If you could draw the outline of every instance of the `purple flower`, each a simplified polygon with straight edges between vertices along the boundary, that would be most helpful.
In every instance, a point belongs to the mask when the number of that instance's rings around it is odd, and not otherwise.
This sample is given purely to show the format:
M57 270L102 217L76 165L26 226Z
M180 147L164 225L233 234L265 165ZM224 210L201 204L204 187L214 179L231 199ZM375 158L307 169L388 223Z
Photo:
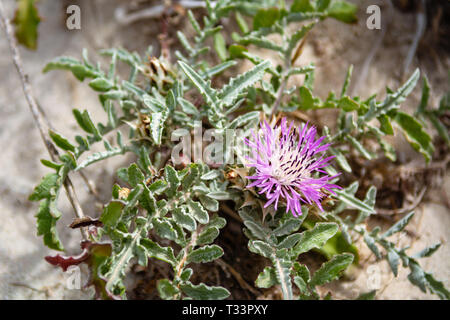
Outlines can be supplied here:
M266 208L273 203L276 210L281 197L285 200L287 206L286 212L290 211L294 216L301 215L301 202L310 204L315 203L323 211L320 201L326 196L326 191L335 194L332 189L341 187L328 183L338 175L332 176L328 175L322 168L326 167L334 156L324 158L324 154L330 144L321 144L325 137L315 140L317 129L313 126L308 128L308 124L298 128L293 127L293 122L287 127L286 118L282 118L280 125L273 128L265 121L261 125L261 130L257 135L252 131L253 141L246 139L246 143L252 150L252 157L247 157L247 166L256 168L256 175L246 177L254 181L246 188L257 187L260 194L265 193L268 200L264 207ZM312 176L316 172L322 173L320 177Z

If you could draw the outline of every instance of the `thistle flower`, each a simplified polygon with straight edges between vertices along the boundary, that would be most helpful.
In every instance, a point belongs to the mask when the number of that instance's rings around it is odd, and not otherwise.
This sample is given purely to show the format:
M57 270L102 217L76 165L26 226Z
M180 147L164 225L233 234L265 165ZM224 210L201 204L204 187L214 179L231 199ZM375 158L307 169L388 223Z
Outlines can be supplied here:
M342 188L328 182L336 176L329 176L322 168L326 167L334 156L324 157L324 153L330 144L321 144L325 137L315 140L317 130L314 126L308 127L307 123L301 128L293 128L293 122L287 127L286 118L282 118L280 125L273 128L266 122L261 123L258 136L252 131L253 141L246 139L246 143L251 149L252 157L246 157L248 167L255 167L256 175L246 177L254 181L246 188L257 187L260 194L265 194L268 200L264 207L266 208L273 203L276 210L281 197L286 203L286 212L290 211L294 216L301 215L301 202L310 204L314 203L323 211L320 201L326 196L326 192L334 193L332 188ZM322 173L321 177L312 177L315 172Z

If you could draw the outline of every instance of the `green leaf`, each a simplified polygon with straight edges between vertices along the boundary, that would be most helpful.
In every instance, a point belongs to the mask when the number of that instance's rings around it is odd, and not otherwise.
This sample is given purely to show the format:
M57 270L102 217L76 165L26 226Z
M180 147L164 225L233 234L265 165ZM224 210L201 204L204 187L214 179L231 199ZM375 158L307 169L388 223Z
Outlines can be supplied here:
M427 292L426 287L427 283L427 279L425 278L425 274L424 272L418 263L414 261L410 261L409 265L410 267L411 272L410 273L407 277L409 281L413 284L418 287L425 293Z
M134 162L128 169L128 181L132 187L136 187L139 184L143 182L145 177L141 170L139 168Z
M294 0L291 6L290 11L293 12L309 12L314 11L314 8L310 0Z
M111 201L104 209L102 215L101 214L100 221L105 225L103 226L111 228L115 227L118 221L122 214L122 212L124 205L122 202L116 201Z
M258 81L261 80L264 75L266 69L271 67L271 62L268 60L266 60L253 67L252 69L242 74L237 77L230 80L228 84L223 87L219 94L220 104L223 106L232 106L242 92L247 88L251 86Z
M440 297L441 299L450 300L450 293L445 287L443 283L435 279L432 274L426 273L425 274L425 278L427 282L427 285L431 292L432 292Z
M338 278L339 274L344 270L352 263L353 259L353 255L348 253L338 255L334 256L330 261L324 263L314 274L310 282L312 286L322 285L327 283L333 280Z
M179 289L174 285L167 279L162 279L158 281L157 286L158 292L161 298L161 299L168 300L174 299L175 296L179 293Z
M209 244L213 242L219 235L219 229L216 227L210 227L205 229L199 234L199 235L196 241L196 244L197 246Z
M148 253L149 257L164 261L175 267L177 263L177 261L174 255L173 249L170 247L162 247L157 243L149 239L144 238L140 240L140 244L145 247Z
M56 228L56 221L60 218L60 214L56 216L56 204L48 199L45 199L40 202L38 213L36 214L37 222L37 235L42 235L44 244L51 249L61 251L65 250L59 238Z
M55 173L50 173L44 176L44 177L39 184L35 188L32 193L29 197L29 201L38 201L42 199L55 197L56 193L56 189L57 189L59 185L58 180L59 176Z
M68 57L60 57L50 62L44 67L43 72L45 73L52 70L67 70L71 71L78 80L82 81L86 78L94 78L100 75L97 72L84 65L80 62L75 59Z
M122 154L126 151L125 150L120 148L114 148L108 151L94 153L88 156L83 162L79 164L75 170L76 171L77 171L86 167L94 163L114 156Z
M226 44L225 40L223 36L220 32L216 32L218 33L214 34L214 47L221 61L225 61L227 58L227 51Z
M249 241L248 245L251 252L255 253L267 258L271 258L274 254L273 250L268 244L264 242L259 240L254 240L256 241Z
M15 30L15 35L19 43L25 46L29 49L35 50L37 47L38 29L38 25L41 20L39 16L38 11L35 5L35 0L18 0L17 9L15 13L15 16L12 22L16 25Z
M273 267L265 267L263 272L260 273L257 278L255 282L255 285L260 288L269 288L277 284L278 284L278 282L275 270Z
M398 274L398 265L400 261L400 257L395 250L391 248L392 249L388 249L387 258L388 262L393 273L396 278Z
M384 133L389 135L393 135L394 133L392 126L387 115L382 115L377 118L379 120L380 124L380 130Z
M381 254L377 246L374 238L367 234L364 235L364 240L367 245L369 248L375 255L378 259L381 259Z
M349 141L355 148L359 152L367 159L370 160L374 158L374 156L372 153L365 149L365 148L359 141L349 134L345 136Z
M406 138L413 148L422 154L425 158L428 163L432 156L434 149L430 135L424 130L422 124L409 114L400 111L398 111L393 119L401 128Z
M180 96L177 100L180 105L182 108L183 112L184 112L191 115L200 115L200 113L199 111L192 103L185 99L181 97Z
M151 114L150 130L151 136L153 140L156 145L160 145L161 143L162 135L164 128L165 121L167 120L169 114L165 111L161 112L155 112Z
M338 199L342 201L351 207L370 214L375 213L373 207L356 198L355 196L346 189L342 190L335 190Z
M270 231L266 228L265 228L261 225L260 224L250 220L244 220L244 225L250 230L251 234L259 239L264 240L266 240Z
M198 285L194 285L188 281L186 284L182 284L180 287L183 292L190 297L194 299L201 300L221 300L225 299L230 296L230 292L226 289L222 287L211 287L206 285L202 283Z
M185 212L184 208L177 208L172 211L172 216L177 223L181 226L190 231L192 231L196 230L197 226L196 221L189 215Z
M287 219L281 222L281 223L277 228L273 230L273 235L277 236L278 237L290 234L293 232L297 231L300 227L302 223L302 220L295 218L291 217Z
M292 52L295 48L300 40L303 39L308 32L315 24L315 22L311 23L303 26L293 34L289 40L286 52L287 57L290 57Z
M164 168L164 172L165 178L168 183L168 188L166 192L169 197L170 197L174 196L177 190L181 183L176 171L173 167L169 165Z
M213 212L217 212L219 207L219 202L216 200L208 197L204 195L200 195L199 198L200 201L203 206L208 210Z
M209 217L208 213L199 202L189 199L187 203L190 213L199 223L203 224L207 224L209 221ZM217 210L218 209L214 210L217 211ZM203 202L202 203L204 206Z
M414 258L418 258L429 257L440 248L441 244L442 243L437 243L433 245L432 245L417 253L412 256Z
M209 245L202 247L191 252L188 256L187 260L188 262L199 263L203 263L210 262L217 259L221 257L224 253L222 248L216 245Z
M391 227L383 234L381 236L382 239L386 238L390 236L403 230L409 222L413 216L415 212L411 212L405 216Z
M280 17L280 10L275 7L271 7L273 8L262 9L258 10L253 20L253 30L257 30L261 28L267 28L272 26Z
M225 191L212 191L214 192L210 192L206 195L210 198L218 200L227 200L231 199L230 197L230 193Z
M160 237L168 239L174 241L178 240L178 236L175 230L170 222L166 220L155 218L153 218L152 221L154 228L155 231Z
M365 293L361 293L356 299L357 300L374 300L376 294L376 290L373 290Z
M103 92L104 92L108 91L114 87L114 85L112 82L105 78L98 78L94 79L89 82L89 86L96 91Z
M299 242L302 236L298 233L294 233L296 234L292 234L284 238L277 246L278 249L282 249L284 248L289 249L291 248Z
M49 130L49 134L51 138L55 143L57 146L64 150L68 151L75 152L75 146L70 143L66 138L61 135L50 129Z
M330 147L329 150L331 154L335 156L335 159L341 168L347 172L352 172L352 169L346 158L342 152L338 149L337 149Z
M205 99L208 104L214 109L219 105L219 102L216 91L210 87L210 83L204 81L201 76L185 63L181 61L178 62L183 71L186 75L200 92Z
M357 21L356 12L357 14L357 6L348 2L344 1L333 1L329 7L327 11L329 16L338 20L342 21L346 23L353 23Z
M260 111L252 111L254 112L249 112L239 116L232 121L228 126L229 129L234 129L240 127L249 123L254 122L256 123L259 119L260 115Z
M301 233L302 237L297 244L293 249L293 253L297 256L302 253L307 252L314 248L320 249L329 239L335 235L338 230L338 225L334 223L317 223L313 229L305 231Z

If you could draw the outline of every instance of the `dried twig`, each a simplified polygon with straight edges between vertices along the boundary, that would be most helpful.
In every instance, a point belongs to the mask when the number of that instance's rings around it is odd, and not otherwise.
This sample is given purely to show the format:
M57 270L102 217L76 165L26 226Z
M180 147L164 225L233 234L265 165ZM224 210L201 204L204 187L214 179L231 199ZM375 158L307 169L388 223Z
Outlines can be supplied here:
M127 9L124 7L118 7L115 11L115 17L119 24L125 25L133 23L139 20L154 18L159 18L165 11L170 14L174 11L174 7L168 7L163 4L159 4L136 12L131 13L127 13ZM186 9L205 8L206 4L202 1L179 0L181 1L176 2L175 5L178 5ZM212 1L210 6L214 7L216 2Z
M424 34L427 22L426 13L426 5L425 0L420 1L420 8L417 14L416 19L416 32L414 38L407 55L404 65L403 74L406 74L412 61L414 57L420 40Z
M0 0L0 24L5 31L12 56L14 64L19 74L25 96L38 129L50 156L53 161L57 161L58 157L58 152L48 136L48 120L43 117L38 104L32 92L28 76L24 71L22 65L22 61L17 47L17 43L13 33L11 24L5 13L2 2ZM81 206L76 196L73 185L69 177L65 178L64 185L68 198L78 218L83 218L84 216ZM82 227L81 232L83 239L88 239L88 232Z
M220 258L214 261L214 262L219 265L222 269L227 270L232 274L242 288L247 290L251 292L256 296L260 296L261 294L262 293L255 289L246 282L242 277L239 272L235 270L232 266L228 264L223 260Z

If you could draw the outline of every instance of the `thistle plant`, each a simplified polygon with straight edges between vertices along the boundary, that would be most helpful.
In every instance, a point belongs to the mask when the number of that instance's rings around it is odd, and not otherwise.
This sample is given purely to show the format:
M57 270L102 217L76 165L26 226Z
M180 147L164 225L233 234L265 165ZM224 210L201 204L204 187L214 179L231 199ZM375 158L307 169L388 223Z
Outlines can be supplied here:
M317 155L326 151L330 144L320 145L325 136L315 141L316 129L307 125L297 129L292 124L288 127L284 117L280 125L273 128L266 122L261 125L262 137L258 138L254 132L252 135L255 142L247 141L254 150L253 158L249 158L247 166L256 168L256 175L246 177L254 181L246 187L257 187L261 190L257 193L265 193L268 200L264 206L265 208L274 203L274 209L277 209L280 197L285 199L286 205L286 212L290 211L295 217L302 214L301 207L301 202L311 205L313 201L322 211L321 199L327 196L326 192L336 195L331 189L340 187L327 182L338 176L329 176L322 168L326 167L334 156L316 158ZM318 172L326 175L315 179L312 174Z
M352 263L358 265L357 239L361 236L378 259L387 259L395 276L400 262L412 271L407 278L424 292L428 290L447 300L450 294L443 284L421 268L418 259L432 254L439 248L438 244L412 256L389 239L391 235L403 231L414 213L408 214L380 236L380 227L369 230L367 222L376 213L376 188L372 186L364 190L366 197L360 200L355 194L362 182L352 173L352 159L395 161L397 153L384 137L395 134L393 124L428 162L432 159L434 147L431 137L418 119L398 108L420 79L419 69L397 90L388 89L384 99L378 102L375 95L365 98L346 94L353 73L350 67L339 95L331 91L325 101L314 95L314 64L297 65L308 32L323 19L332 18L348 24L356 21L356 7L344 1L296 0L289 5L284 1L266 0L253 1L219 0L213 3L206 0L206 12L200 20L190 10L187 16L196 35L191 39L179 31L177 35L182 49L174 52L174 57L160 56L150 47L145 54L150 60L121 48L104 49L101 54L111 60L106 71L89 60L86 50L80 60L69 57L56 58L45 66L44 71L66 70L98 92L100 103L107 117L106 123L95 123L88 110L73 109L73 114L79 126L79 133L72 142L56 131L49 131L53 144L63 153L56 160L41 160L52 172L45 176L29 198L40 202L37 217L37 231L49 248L64 252L64 246L58 236L57 225L62 214L58 209L60 190L69 175L81 173L94 163L129 153L134 154L135 161L116 171L118 183L113 186L110 200L100 213L76 219L71 227L83 229L82 254L74 257L59 254L45 258L48 262L65 270L71 265L85 263L91 271L88 285L94 286L98 298L127 298L124 278L133 263L145 268L159 260L167 264L167 277L156 278L159 297L163 299L231 299L229 290L215 283L195 283L193 276L201 264L232 256L220 246L220 238L230 216L225 213L227 208L242 219L243 232L249 239L248 250L266 258L268 265L252 278L257 288L280 287L283 299L310 299L333 298L333 293L321 294L321 286L340 277ZM180 146L171 138L183 128L187 142L203 125L205 130L213 129L219 142L231 130L243 131L250 153L240 164L228 160L241 149L234 143L212 148L225 160L212 164L201 160L178 162L172 151ZM339 111L337 123L304 122L297 116L318 109ZM326 260L313 274L298 258L312 251L319 252ZM439 113L426 110L428 89L424 86L424 99L418 113L438 124ZM269 50L283 59L279 66L258 56L260 49ZM241 74L228 77L244 59L255 65ZM236 22L239 30L227 36L224 26L226 20ZM128 66L129 74L125 76L116 72L118 62ZM221 88L213 87L211 80L221 78L225 84ZM103 143L105 151L91 152L92 145ZM288 80L295 75L305 76L291 87ZM191 153L190 145L180 156L185 160ZM269 39L270 35L276 35L279 42ZM215 145L210 142L200 153ZM116 135L113 144L107 136Z

